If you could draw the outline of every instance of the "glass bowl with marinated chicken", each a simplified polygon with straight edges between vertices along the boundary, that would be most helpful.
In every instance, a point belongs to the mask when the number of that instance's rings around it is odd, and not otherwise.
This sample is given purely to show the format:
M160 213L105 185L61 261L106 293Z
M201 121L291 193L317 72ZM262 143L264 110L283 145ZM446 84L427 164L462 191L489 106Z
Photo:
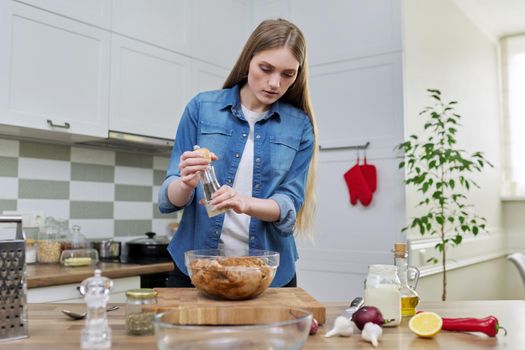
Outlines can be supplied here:
M215 298L231 300L239 300L255 298L265 291L270 285L275 275L279 262L279 253L266 250L235 250L213 249L203 249L201 250L193 250L185 252L185 263L192 282L195 287L207 295Z

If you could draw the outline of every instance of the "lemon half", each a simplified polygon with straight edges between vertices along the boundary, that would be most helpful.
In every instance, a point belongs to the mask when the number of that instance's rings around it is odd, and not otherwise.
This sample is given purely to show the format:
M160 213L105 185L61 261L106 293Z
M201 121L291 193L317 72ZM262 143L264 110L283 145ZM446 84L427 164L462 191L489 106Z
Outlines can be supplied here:
M437 314L433 312L422 312L413 316L408 323L410 330L420 337L429 338L433 337L441 330L442 326L442 318Z

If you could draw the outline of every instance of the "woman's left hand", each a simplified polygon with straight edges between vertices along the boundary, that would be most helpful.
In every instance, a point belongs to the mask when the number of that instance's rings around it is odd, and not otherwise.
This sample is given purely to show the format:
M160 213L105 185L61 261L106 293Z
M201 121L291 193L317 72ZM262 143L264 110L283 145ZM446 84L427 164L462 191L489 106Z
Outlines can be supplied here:
M237 214L245 213L247 210L248 203L247 205L248 198L247 196L239 195L234 189L224 184L221 188L214 193L210 204L214 206L217 210L226 209L230 209L234 210Z

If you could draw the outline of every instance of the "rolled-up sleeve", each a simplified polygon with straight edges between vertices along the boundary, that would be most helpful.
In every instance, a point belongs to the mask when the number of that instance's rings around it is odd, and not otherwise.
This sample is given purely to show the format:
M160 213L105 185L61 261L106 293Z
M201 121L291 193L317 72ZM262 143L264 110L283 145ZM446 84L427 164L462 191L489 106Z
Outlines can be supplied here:
M278 187L275 193L269 197L278 203L280 210L280 217L278 221L270 223L271 230L282 236L288 236L293 234L295 226L297 214L303 204L308 172L313 153L315 141L312 127L308 119L306 119L305 125L301 142L297 153L286 177L282 184Z

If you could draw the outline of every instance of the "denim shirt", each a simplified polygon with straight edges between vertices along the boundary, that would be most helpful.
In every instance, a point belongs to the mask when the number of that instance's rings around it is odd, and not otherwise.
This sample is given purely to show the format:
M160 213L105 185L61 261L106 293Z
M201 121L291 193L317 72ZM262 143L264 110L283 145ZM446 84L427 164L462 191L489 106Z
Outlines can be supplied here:
M293 234L297 214L303 203L308 170L314 147L314 137L312 127L308 117L303 111L288 104L277 101L272 106L266 117L254 125L254 158L252 192L252 197L265 199L270 198L277 202L280 209L280 219L275 222L267 222L251 217L249 229L249 249L262 249L280 252L280 263L271 286L278 287L285 285L291 280L295 272L295 265L298 255ZM180 172L178 168L180 157L185 151L191 151L195 145L208 148L219 157L213 164L219 183L232 186L249 132L249 125L242 113L239 95L239 85L232 88L201 93L194 97L186 107L179 125L165 180L160 188L158 201L160 212L166 213L184 209L180 225L167 248L178 268L187 274L184 259L184 252L193 249L214 249L218 247L224 218L224 214L209 218L204 206L198 203L204 197L200 185L194 190L186 206L182 208L175 206L168 200L167 189L170 183L180 178Z

